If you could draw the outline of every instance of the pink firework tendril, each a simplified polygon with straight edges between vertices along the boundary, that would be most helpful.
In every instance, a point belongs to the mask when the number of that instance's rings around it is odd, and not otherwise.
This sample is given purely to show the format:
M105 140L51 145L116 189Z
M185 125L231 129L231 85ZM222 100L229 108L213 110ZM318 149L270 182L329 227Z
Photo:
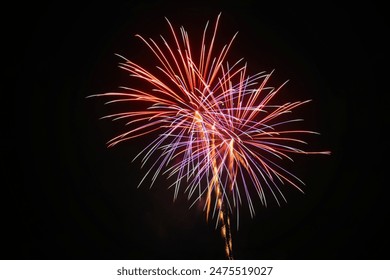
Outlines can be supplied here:
M279 164L282 159L292 160L291 154L330 154L330 151L308 152L297 147L302 144L307 144L298 137L304 134L318 134L312 131L288 128L292 124L303 120L287 118L293 110L309 102L311 100L290 102L280 105L272 104L273 100L285 83L276 88L267 85L272 73L261 72L253 75L247 74L247 64L241 59L231 65L227 61L228 54L237 33L220 50L216 50L215 42L220 16L219 14L212 32L211 40L208 40L208 22L204 30L199 50L191 45L189 35L182 26L178 33L167 19L172 37L172 42L161 36L162 43L136 35L144 42L158 60L157 70L155 74L124 57L120 67L126 71L133 77L146 83L152 89L122 87L120 92L112 92L95 95L112 98L108 103L127 102L133 103L137 102L146 107L142 110L125 111L103 117L115 120L125 119L132 128L110 140L107 145L111 147L119 143L157 131L159 136L143 149L135 158L142 157L143 165L153 157L153 162L140 184L151 175L151 186L160 174L164 174L169 178L174 178L173 188L175 200L181 190L192 200L191 206L202 200L207 217L217 217L216 224L221 226L221 232L226 242L226 255L232 259L229 213L236 212L238 227L239 209L245 199L252 217L255 213L252 196L257 195L263 205L267 205L266 193L270 193L279 205L281 199L287 201L279 186L288 184L301 191L302 181Z

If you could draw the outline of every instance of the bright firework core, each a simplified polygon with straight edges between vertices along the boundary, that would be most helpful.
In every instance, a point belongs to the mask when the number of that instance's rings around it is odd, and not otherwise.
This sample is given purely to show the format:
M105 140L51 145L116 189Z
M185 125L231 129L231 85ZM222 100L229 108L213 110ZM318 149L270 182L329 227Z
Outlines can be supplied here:
M133 128L112 139L108 143L110 147L124 141L158 131L158 137L144 148L135 158L142 157L143 165L151 160L152 155L157 155L158 159L153 162L140 184L149 178L152 186L159 175L165 175L169 178L174 178L174 182L170 187L174 188L174 198L183 192L192 202L191 206L199 201L203 201L207 218L215 217L225 241L227 257L231 258L230 216L235 215L238 224L240 207L245 200L252 217L256 211L252 200L256 195L263 205L267 205L268 195L279 204L281 200L287 201L280 187L289 185L301 191L302 181L279 164L284 159L292 160L291 154L329 154L329 151L307 152L297 147L302 144L306 144L299 136L316 132L299 129L292 130L286 127L302 121L301 119L290 118L292 110L310 101L297 101L274 105L273 100L284 84L276 88L267 85L272 73L261 72L253 75L247 74L247 65L241 59L230 65L227 60L229 51L237 34L220 50L215 50L215 44L220 14L209 37L207 22L201 42L191 46L188 34L182 26L178 33L167 19L172 38L168 40L161 36L162 42L158 43L152 39L147 40L137 35L151 51L157 60L157 69L154 73L131 61L125 59L119 66L133 77L142 81L152 89L145 90L141 88L123 87L121 92L113 92L97 95L112 98L108 103L140 103L147 106L142 110L125 111L105 116L114 120L124 119Z

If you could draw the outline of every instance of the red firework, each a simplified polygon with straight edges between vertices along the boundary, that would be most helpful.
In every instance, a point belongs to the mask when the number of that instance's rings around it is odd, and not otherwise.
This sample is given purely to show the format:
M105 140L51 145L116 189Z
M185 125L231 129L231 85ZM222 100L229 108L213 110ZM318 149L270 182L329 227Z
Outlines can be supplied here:
M256 211L253 202L253 195L257 196L263 205L267 205L266 189L279 205L280 199L287 201L279 186L288 184L301 191L302 181L279 164L282 159L292 160L290 154L330 154L330 151L308 152L298 148L299 144L306 144L298 136L317 132L299 129L290 130L291 123L302 121L301 119L289 119L285 117L295 109L310 101L296 101L278 105L273 103L275 97L284 84L276 88L267 85L272 73L261 72L253 75L247 74L247 65L241 59L231 65L227 61L228 54L236 35L220 49L216 51L215 42L220 16L216 20L210 41L207 39L208 23L204 30L200 46L196 48L191 45L188 34L183 27L177 32L167 19L172 36L172 43L161 36L162 44L158 43L152 39L147 40L137 35L153 53L158 62L156 74L123 57L124 62L119 65L133 77L149 85L149 91L141 88L122 87L120 92L112 92L96 95L112 98L107 103L125 102L132 103L138 102L146 107L142 110L125 111L105 116L114 120L124 119L134 127L107 142L110 147L127 140L149 134L156 131L160 132L157 138L146 146L135 158L142 156L143 165L150 160L153 155L157 154L158 160L154 160L140 184L151 175L151 186L160 174L175 178L173 186L175 199L181 190L195 203L202 199L207 217L216 217L216 225L221 227L227 257L232 258L232 243L230 229L230 215L235 211L238 225L239 209L245 199L252 217Z

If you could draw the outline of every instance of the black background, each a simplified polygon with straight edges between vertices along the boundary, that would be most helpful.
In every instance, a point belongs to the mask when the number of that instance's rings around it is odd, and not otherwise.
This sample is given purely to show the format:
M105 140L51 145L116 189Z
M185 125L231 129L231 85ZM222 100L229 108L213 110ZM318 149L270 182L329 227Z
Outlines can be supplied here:
M385 134L389 126L386 100L388 95L385 39L388 34L383 8L371 3L348 5L316 2L310 5L284 4L259 1L185 1L180 3L157 1L124 1L113 4L17 4L7 9L9 17L3 17L3 76L6 80L2 87L2 196L2 246L0 253L1 259L224 259L223 243L213 223L206 223L204 213L196 207L188 210L189 203L182 197L172 203L172 190L166 190L166 181L162 177L150 191L147 186L136 188L145 170L140 170L140 163L130 161L149 139L145 137L108 149L104 143L124 128L98 118L110 112L101 99L84 99L88 95L107 92L132 82L117 66L119 60L115 52L148 67L156 64L147 48L133 35L137 34L158 39L159 34L169 35L164 15L176 26L184 25L194 42L199 39L206 21L214 21L218 13L222 12L219 40L224 44L238 30L239 34L232 50L232 60L244 56L251 72L276 70L272 82L277 85L286 80L291 80L281 94L281 100L314 99L311 103L296 112L305 117L307 128L321 132L321 136L310 139L312 150L332 150L332 156L310 156L299 158L291 168L306 184L304 195L292 189L285 190L289 202L279 207L273 204L264 209L257 200L255 219L249 218L248 211L243 210L239 232L234 231L234 252L237 259L389 259L388 201L387 158L388 147Z

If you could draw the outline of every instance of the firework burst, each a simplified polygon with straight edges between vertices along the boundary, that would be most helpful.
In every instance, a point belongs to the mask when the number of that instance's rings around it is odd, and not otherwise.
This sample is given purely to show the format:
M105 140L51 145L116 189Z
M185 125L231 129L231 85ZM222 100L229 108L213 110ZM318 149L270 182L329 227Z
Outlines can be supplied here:
M141 184L149 177L151 186L159 175L165 175L169 178L174 178L174 199L182 192L192 201L191 206L198 202L203 202L207 218L214 217L224 239L227 258L232 258L232 243L230 229L230 215L234 214L238 225L240 206L245 202L248 206L251 217L255 214L253 199L256 195L263 205L267 205L267 193L279 204L281 200L287 201L279 186L288 184L301 191L302 181L279 164L282 159L292 160L291 154L329 154L328 151L308 152L298 148L299 144L306 144L298 137L303 134L312 134L316 132L298 129L294 130L286 128L302 120L283 117L309 101L298 101L277 105L272 101L284 84L276 88L267 85L272 73L261 72L253 75L247 74L247 65L241 59L232 64L227 63L228 54L236 35L219 50L215 43L220 16L219 15L209 37L207 22L200 45L195 46L191 45L189 35L182 26L178 33L167 19L172 38L168 39L161 36L161 43L137 35L153 53L158 62L157 69L153 72L123 57L120 66L133 77L142 81L149 89L122 87L120 92L112 92L96 95L111 98L107 103L140 103L145 109L120 112L103 117L115 120L125 120L130 129L107 142L110 147L122 142L158 131L158 137L148 145L136 156L141 158L143 165L153 157L153 162L140 183Z

